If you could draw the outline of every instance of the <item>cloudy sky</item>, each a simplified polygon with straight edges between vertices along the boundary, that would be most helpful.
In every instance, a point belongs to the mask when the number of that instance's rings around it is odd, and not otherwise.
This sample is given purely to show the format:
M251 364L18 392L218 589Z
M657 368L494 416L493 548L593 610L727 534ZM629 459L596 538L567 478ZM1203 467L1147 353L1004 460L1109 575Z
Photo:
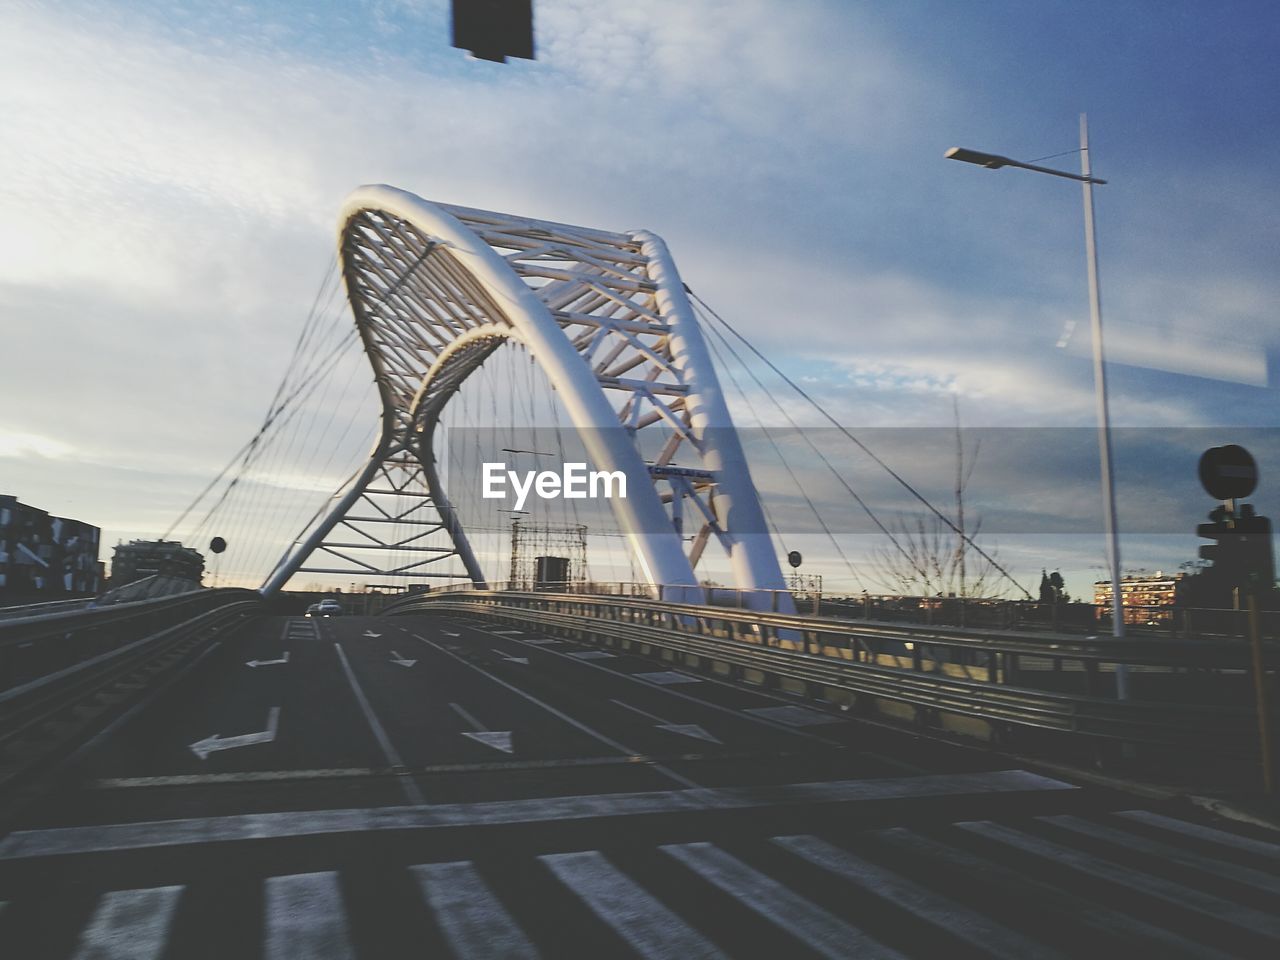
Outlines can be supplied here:
M1095 173L1110 182L1096 193L1114 421L1129 428L1117 452L1127 566L1170 567L1194 554L1195 539L1148 522L1149 512L1175 502L1191 516L1211 505L1194 480L1194 454L1168 436L1225 444L1247 435L1261 461L1260 513L1277 513L1276 382L1280 185L1274 175L1280 128L1280 14L1270 2L855 2L851 0L536 0L537 61L474 62L449 45L447 1L33 3L0 1L0 492L104 527L104 541L159 535L258 426L332 256L333 222L342 197L359 183L389 182L431 199L610 229L650 228L666 238L688 283L851 429L949 427L956 397L966 427L1087 429L1094 423L1080 189L1069 181L944 161L955 144L1078 169L1078 114L1088 111ZM1074 439L1071 456L1030 459L989 448L969 492L993 516L1015 503L1035 515L1096 509L1096 455ZM1007 526L1002 549L1026 581L1058 565L1079 593L1103 556L1097 531L1034 544ZM934 472L884 433L899 470L926 486ZM873 473L849 455L850 481L876 491ZM771 465L761 464L761 486L786 488Z

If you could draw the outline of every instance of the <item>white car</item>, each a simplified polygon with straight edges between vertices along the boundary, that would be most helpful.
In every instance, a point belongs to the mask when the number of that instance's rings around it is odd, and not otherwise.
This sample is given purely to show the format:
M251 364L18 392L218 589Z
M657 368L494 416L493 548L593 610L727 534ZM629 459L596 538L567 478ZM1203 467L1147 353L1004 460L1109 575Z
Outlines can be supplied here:
M343 611L341 604L337 601L332 599L326 599L308 607L305 616L308 617L328 617L341 615Z

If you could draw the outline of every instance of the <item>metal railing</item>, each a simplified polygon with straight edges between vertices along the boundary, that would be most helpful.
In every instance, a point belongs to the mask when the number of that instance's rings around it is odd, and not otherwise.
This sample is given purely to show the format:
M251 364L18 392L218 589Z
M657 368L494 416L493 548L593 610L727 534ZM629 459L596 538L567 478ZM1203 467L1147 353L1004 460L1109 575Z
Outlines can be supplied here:
M0 688L0 824L40 796L59 761L126 712L131 705L198 662L222 630L260 609L261 600L253 590L218 590L191 596L149 601L98 610L70 612L15 626L13 622L0 623L0 653L12 662L14 653L73 650L72 662Z
M688 667L775 686L833 704L992 739L1006 739L1019 728L1096 741L1108 740L1241 758L1257 757L1257 727L1248 684L1249 646L1241 640L1152 637L1095 638L789 615L704 605L673 604L645 598L537 592L456 590L418 594L390 604L383 612L392 615L435 610L479 614L547 632L653 654ZM1115 700L1114 668L1121 663L1129 665L1131 698ZM1278 647L1270 641L1267 652L1274 658Z
M784 596L791 597L798 612L839 619L1007 630L1058 632L1083 636L1110 631L1111 603L1056 603L998 598L968 598L882 594L822 594L797 590L742 590L714 585L666 587L636 582L615 581L556 584L542 589L529 581L506 581L491 584L488 592L547 593L581 596L622 597L740 609L763 607L776 613ZM1126 604L1126 622L1133 635L1190 638L1245 637L1248 629L1248 612L1242 609ZM1280 610L1260 610L1263 636L1280 637ZM474 593L471 583L454 583L406 595Z
M227 589L223 590L202 590L173 596L101 606L60 606L56 609L0 620L0 692L101 655L129 642L191 619L205 612L238 600L257 601L261 599L254 590Z

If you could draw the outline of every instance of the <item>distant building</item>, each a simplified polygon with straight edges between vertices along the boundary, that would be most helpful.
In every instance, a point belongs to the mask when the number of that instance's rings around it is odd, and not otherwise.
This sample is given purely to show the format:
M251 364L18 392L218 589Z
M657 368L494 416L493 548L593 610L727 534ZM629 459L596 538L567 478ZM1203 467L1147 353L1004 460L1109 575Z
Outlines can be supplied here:
M204 568L204 558L199 552L176 541L159 540L155 541L134 540L126 544L118 544L114 549L111 574L111 587L115 589L132 582L151 576L160 576L186 580L199 584L202 580Z
M36 602L75 596L96 595L102 587L103 566L99 559L100 528L81 521L51 515L46 511L19 501L16 496L0 494L0 603Z
M1121 579L1121 594L1124 607L1124 619L1126 623L1141 624L1152 622L1162 622L1168 619L1176 602L1185 573L1170 575L1157 571L1126 576ZM1112 583L1108 580L1094 582L1094 603L1109 612L1112 604Z

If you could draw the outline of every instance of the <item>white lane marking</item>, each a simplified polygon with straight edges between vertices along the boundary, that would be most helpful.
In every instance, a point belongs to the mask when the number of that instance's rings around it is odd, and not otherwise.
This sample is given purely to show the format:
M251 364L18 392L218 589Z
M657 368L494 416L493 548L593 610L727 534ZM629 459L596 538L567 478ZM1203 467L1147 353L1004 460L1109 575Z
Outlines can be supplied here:
M469 861L409 866L454 955L471 960L499 960L534 960L541 956Z
M657 715L635 706L616 699L611 698L611 702L618 706L622 707L656 722L664 724L668 722L663 718Z
M479 673L531 703L536 705L591 737L625 755L638 756L639 752L601 733L523 690L459 656L450 650L434 642L400 628L405 633L412 636L458 662ZM694 788L699 786L696 782L660 764L654 763L650 767L672 780L687 787Z
M148 960L161 956L165 948L177 903L183 890L182 886L161 887L107 892L100 898L91 919L81 935L73 960Z
M372 638L378 638L383 634L373 632L370 630L366 630L362 635L363 637Z
M472 726L475 732L463 732L462 735L491 748L510 754L513 753L512 731L491 731L474 716L457 703L450 703L449 706L465 721Z
M745 709L744 713L796 727L812 726L845 722L845 718L828 714L797 705Z
M415 659L408 659L400 657L397 651L393 650L391 652L390 662L394 663L406 668L409 668L415 665L418 661Z
M839 748L845 748L845 744L818 734L761 717L745 714L738 709L732 708L682 692L671 685L665 685L648 683L647 685L661 690L668 696L679 698L739 719L744 719L801 738ZM575 662L581 663L588 668L601 671L611 676L635 680L645 683L640 674L628 674L594 662L577 660L558 650L548 649L547 653ZM878 761L911 774L926 774L925 769L913 764L880 754L874 754ZM741 693L744 687L713 677L707 677L708 682ZM750 691L754 696L774 700L779 699L759 691ZM530 640L521 638L514 642L529 644ZM487 632L478 627L469 627L479 633Z
M853 883L874 897L881 897L906 910L925 922L940 926L952 935L979 948L983 952L1010 960L1023 960L1028 957L1047 958L1063 956L1044 945L1002 925L963 905L940 895L894 872L867 861L816 837L804 835L773 838L773 842L801 858Z
M523 635L524 631L520 630L491 630L490 632L496 635L513 636Z
M723 742L697 724L687 724L673 723L642 709L616 699L610 699L614 704L637 713L651 720L656 721L656 729L723 745Z
M340 644L335 642L334 647L354 695L389 765L395 767L404 767L403 761L391 742L389 737L376 716L367 697L359 684ZM412 779L405 777L399 778L402 789L410 803L420 805L425 804L425 798Z
M1123 818L1155 827L1273 859L1280 858L1280 844L1242 836L1222 830L1145 811L1125 811L1115 815Z
M273 742L277 736L280 707L271 707L268 713L265 730L253 733L221 738L217 733L189 745L189 749L201 760L205 760L210 753L254 745Z
M442 630L441 633L446 636L458 638L461 634L457 632ZM414 636L421 640L422 638L415 634Z
M337 874L332 872L316 873L271 877L266 880L265 920L267 927L264 960L346 960L355 956L349 937Z
M628 675L634 678L651 684L666 685L696 683L701 682L701 678L691 676L675 671L660 671L662 672L640 673Z
M900 954L724 851L709 843L664 845L660 849L681 862L708 881L829 960L846 960L851 957L864 958L901 958Z
M493 652L495 653L504 660L524 665L529 665L529 658L514 657L497 648L493 648Z
M567 655L575 659L582 660L592 660L615 659L617 655L604 651L592 650L587 651L569 652Z
M1043 821L1068 830L1103 841L1113 846L1126 848L1184 866L1275 894L1280 894L1280 876L1180 849L1172 845L1068 815L1037 818Z
M956 823L957 828L1050 861L1055 865L1123 886L1147 896L1159 899L1184 911L1188 910L1215 917L1271 937L1280 937L1280 916L1263 912L1149 873L1096 858L1082 851L1017 830L987 821Z
M479 721L475 716L470 713L458 703L451 702L448 706L475 730L483 732L489 729Z
M726 956L675 913L615 867L598 851L579 852L547 855L539 857L596 915L624 938L631 949L647 960L663 960L674 957L683 960L712 960Z
M563 644L565 641L556 638L540 637L529 637L523 639L522 642L533 645L540 646L544 645Z
M310 810L15 831L0 841L0 860L276 838L388 830L420 830L444 827L622 817L639 814L676 813L698 810L748 809L766 806L877 801L923 797L984 796L992 794L1079 790L1070 784L1018 769L981 773L949 774L744 787L707 788L473 803L440 804L421 807L385 807L327 810Z
M997 863L987 856L981 857L946 843L923 836L905 828L900 827L874 831L875 838L888 842L895 851L905 852L920 861L945 865L960 875L983 876L990 882L1021 891L1023 895L1055 904L1055 909L1072 913L1082 925L1106 939L1119 934L1126 938L1151 942L1164 949L1147 948L1147 956L1191 956L1199 960L1231 960L1228 954L1203 944L1196 943L1166 929L1103 905L1099 902L1068 892L1044 879L1032 879L1024 870Z
M723 742L700 726L696 724L665 724L657 726L657 729L679 735L702 740L722 746Z
M285 651L281 658L269 660L254 660L246 662L246 666L253 668L261 666L287 664L289 661L290 655L289 651Z
M463 732L463 736L489 747L508 754L513 754L512 731L481 731L479 732Z

